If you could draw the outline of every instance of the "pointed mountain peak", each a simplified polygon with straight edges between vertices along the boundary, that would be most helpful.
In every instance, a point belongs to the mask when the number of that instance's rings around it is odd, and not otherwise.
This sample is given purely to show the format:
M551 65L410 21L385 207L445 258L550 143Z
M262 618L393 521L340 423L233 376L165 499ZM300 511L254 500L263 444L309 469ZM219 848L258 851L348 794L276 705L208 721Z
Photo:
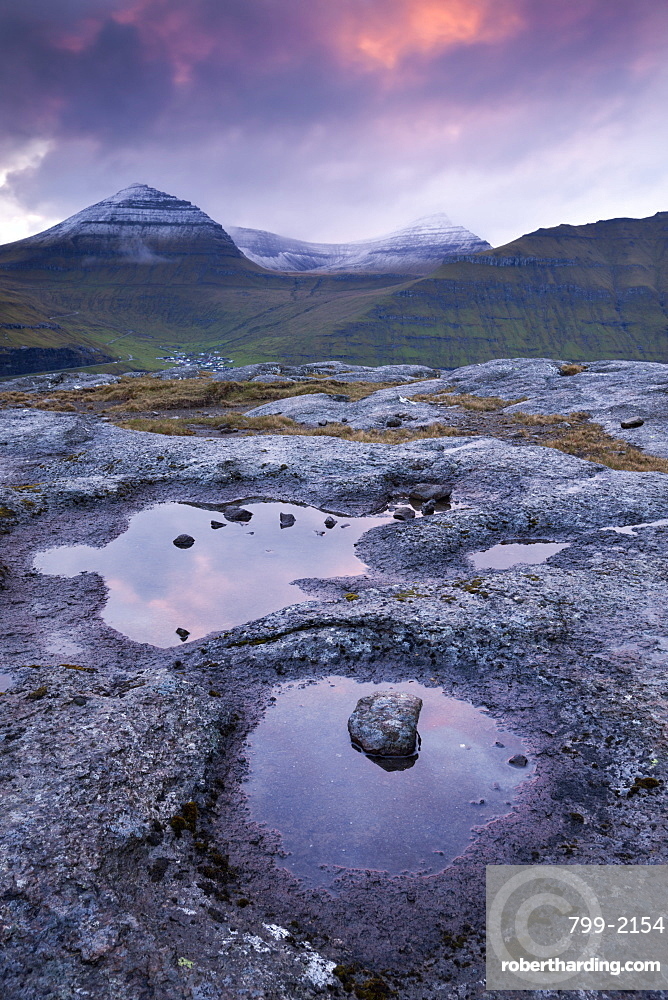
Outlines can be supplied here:
M449 230L456 227L447 213L443 212L437 212L431 214L425 215L418 218L412 223L404 228L409 229L416 229L420 228L429 229L440 229Z
M166 203L186 205L191 205L192 203L182 200L172 195L142 183L135 182L96 204L151 204L155 203L162 204Z
M38 247L61 251L69 257L84 257L91 261L113 258L136 263L157 263L178 255L205 254L244 260L242 255L224 229L194 204L142 183L133 183L114 194L86 208L53 227L22 242L28 248Z

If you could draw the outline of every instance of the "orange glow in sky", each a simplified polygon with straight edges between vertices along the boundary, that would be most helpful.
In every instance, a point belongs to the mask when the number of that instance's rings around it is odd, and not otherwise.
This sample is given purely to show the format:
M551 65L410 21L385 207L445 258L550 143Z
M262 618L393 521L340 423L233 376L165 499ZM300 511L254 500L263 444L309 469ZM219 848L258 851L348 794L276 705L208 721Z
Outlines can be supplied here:
M517 32L522 26L522 19L513 4L500 0L396 0L372 11L366 10L364 21L358 17L349 19L345 26L341 41L344 54L389 69L395 68L402 59L415 55L430 56L457 45L499 41Z

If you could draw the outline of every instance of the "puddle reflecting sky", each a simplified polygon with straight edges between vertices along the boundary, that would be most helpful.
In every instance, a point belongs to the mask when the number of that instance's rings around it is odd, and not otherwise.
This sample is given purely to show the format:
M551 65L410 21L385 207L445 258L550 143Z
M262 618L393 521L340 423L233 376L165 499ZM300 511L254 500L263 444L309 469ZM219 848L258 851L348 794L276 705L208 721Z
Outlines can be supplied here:
M479 709L414 682L393 685L356 682L350 678L331 677L309 686L286 685L274 691L277 697L247 742L251 772L245 787L252 819L280 831L288 857L277 862L315 884L330 885L341 867L384 870L394 874L404 871L436 872L465 850L472 837L472 827L509 812L514 790L532 770L508 765L509 758L524 751L519 738L499 730L493 720ZM422 745L416 764L407 770L388 772L351 746L346 723L361 696L383 689L405 690L424 699L419 724Z
M602 531L609 531L632 536L636 534L635 529L647 527L660 527L668 525L668 519L662 519L652 522L642 522L627 526L612 526L599 529Z
M570 543L540 542L516 543L498 544L487 550L470 553L468 557L473 564L476 570L489 569L506 569L518 565L534 565L546 562L549 557L569 546Z
M43 573L72 577L83 571L95 571L104 578L109 594L102 616L107 624L137 642L146 642L163 648L181 644L176 628L187 629L191 640L259 618L268 613L311 598L290 582L298 578L361 575L366 567L355 555L354 544L368 528L393 520L391 514L355 518L336 515L337 524L329 530L323 524L328 515L315 508L276 502L239 503L254 515L248 523L226 523L224 528L212 529L211 520L224 521L223 513L178 503L160 504L133 515L125 532L102 548L80 545L54 548L36 555L34 568ZM196 542L187 550L175 547L172 540L183 533L193 536ZM279 513L292 513L296 520L292 527L280 528Z

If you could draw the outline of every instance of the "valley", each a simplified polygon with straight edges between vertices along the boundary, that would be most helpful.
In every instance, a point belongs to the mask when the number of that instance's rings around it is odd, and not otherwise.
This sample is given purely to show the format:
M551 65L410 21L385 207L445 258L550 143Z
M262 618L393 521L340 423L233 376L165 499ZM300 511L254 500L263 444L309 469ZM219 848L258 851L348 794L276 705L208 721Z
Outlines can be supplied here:
M536 231L503 247L448 259L426 277L361 270L323 273L269 271L243 256L223 228L189 203L138 184L44 233L0 248L0 367L4 376L26 372L25 349L52 352L35 356L33 371L65 366L76 351L91 352L88 371L157 370L170 352L198 353L217 351L238 365L262 362L306 363L323 357L369 365L409 363L451 368L496 357L559 355L577 361L620 357L660 362L668 359L668 212L645 219L622 219Z

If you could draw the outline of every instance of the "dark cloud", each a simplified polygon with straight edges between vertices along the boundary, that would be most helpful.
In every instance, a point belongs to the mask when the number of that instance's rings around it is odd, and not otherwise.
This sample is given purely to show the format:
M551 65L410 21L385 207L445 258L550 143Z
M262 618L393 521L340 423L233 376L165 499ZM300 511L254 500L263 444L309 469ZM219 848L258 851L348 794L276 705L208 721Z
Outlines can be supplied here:
M274 0L152 0L123 3L76 0L55 4L31 0L19 13L0 10L0 63L4 96L2 110L4 127L70 136L89 135L136 142L137 132L163 126L166 131L237 126L248 128L358 120L403 109L417 100L447 112L472 105L494 106L506 100L534 100L539 91L554 104L576 91L581 105L628 86L629 69L648 43L640 29L655 10L654 4L611 5L605 0L578 3L506 1L495 33L495 23L450 28L434 18L433 10L453 5L461 20L467 10L491 12L478 0L369 0L328 5ZM471 33L461 41L448 43L448 30ZM393 14L397 22L392 32L382 27Z
M326 185L358 204L420 182L427 186L440 169L492 171L510 169L546 150L563 159L568 145L579 150L583 131L611 122L633 125L664 92L661 74L668 60L668 4L652 0L623 4L602 0L340 0L333 3L291 0L45 0L0 0L0 154L40 137L52 143L41 167L11 177L17 198L57 203L56 188L105 195L106 187L138 179L168 185L183 175L195 200L216 202L218 190L248 200L250 191L273 186L290 203L301 192Z

